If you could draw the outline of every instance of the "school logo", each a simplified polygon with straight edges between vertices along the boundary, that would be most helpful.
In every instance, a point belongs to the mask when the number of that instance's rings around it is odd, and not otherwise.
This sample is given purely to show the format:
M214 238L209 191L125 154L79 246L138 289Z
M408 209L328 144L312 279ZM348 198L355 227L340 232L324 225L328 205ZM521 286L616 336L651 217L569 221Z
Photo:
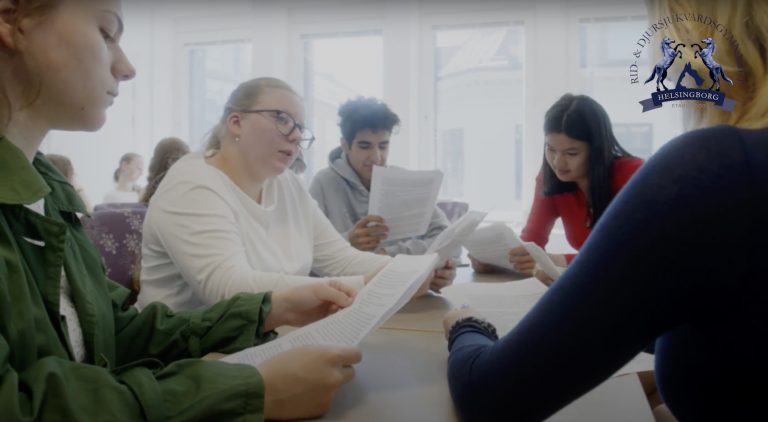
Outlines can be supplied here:
M736 104L734 100L728 98L721 90L721 84L726 83L734 85L734 80L728 76L715 57L718 48L723 48L711 37L688 44L674 40L666 35L657 45L653 41L653 35L677 23L684 22L705 25L719 33L728 41L725 48L734 48L738 63L741 58L739 45L730 30L710 17L694 14L678 14L661 19L646 30L636 44L642 48L659 45L662 58L654 65L646 79L640 79L640 71L637 60L630 67L630 83L645 86L654 82L656 90L648 98L638 102L643 106L642 112L658 109L666 102L694 101L710 103L727 111L732 111ZM687 57L689 61L685 63L676 79L669 73L676 60L683 60ZM693 63L699 61L708 70L708 74L701 74L695 70ZM640 58L643 50L636 50L633 54L636 59ZM672 81L677 81L673 87L667 86ZM689 59L693 56L693 62Z
M709 88L697 88L706 84L706 80L693 69L691 62L686 63L678 78L674 89L669 89L664 83L668 75L668 70L672 65L676 58L682 58L683 54L680 48L686 48L685 44L678 44L673 47L675 41L665 36L661 43L662 59L655 65L650 77L644 82L647 84L656 78L656 92L651 94L651 98L639 102L643 107L643 112L660 108L664 102L673 101L703 101L710 102L728 111L732 111L736 103L732 100L727 98L725 94L720 92L720 78L733 86L733 81L726 75L720 64L715 61L716 42L710 37L701 41L705 46L695 43L690 46L695 50L693 59L700 59L708 70L711 81ZM691 76L698 87L687 88L683 83L687 76Z

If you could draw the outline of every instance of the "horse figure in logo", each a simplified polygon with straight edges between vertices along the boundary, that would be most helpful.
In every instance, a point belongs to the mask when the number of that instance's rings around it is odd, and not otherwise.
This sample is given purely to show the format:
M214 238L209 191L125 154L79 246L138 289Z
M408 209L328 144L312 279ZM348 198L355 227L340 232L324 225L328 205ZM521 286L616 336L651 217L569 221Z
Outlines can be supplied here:
M697 86L699 86L704 83L704 79L700 76L698 72L692 68L691 62L687 62L685 66L678 79L676 84L675 89L679 90L682 89L689 89L683 83L686 76L690 75L695 81Z
M692 44L692 47L696 47L700 50L694 53L694 58L700 57L705 66L709 69L709 75L713 82L709 89L711 91L714 87L716 91L720 91L720 76L726 81L733 85L733 81L727 77L723 70L721 65L714 60L714 56L716 48L716 43L711 37L701 40L707 46L703 48L698 44Z
M657 91L661 91L659 84L666 90L669 89L663 84L667 76L667 70L673 63L677 57L682 58L682 52L677 49L681 47L685 47L685 44L677 44L673 49L672 44L676 42L668 37L664 37L661 43L662 58L655 66L653 72L645 82L645 84L656 78Z

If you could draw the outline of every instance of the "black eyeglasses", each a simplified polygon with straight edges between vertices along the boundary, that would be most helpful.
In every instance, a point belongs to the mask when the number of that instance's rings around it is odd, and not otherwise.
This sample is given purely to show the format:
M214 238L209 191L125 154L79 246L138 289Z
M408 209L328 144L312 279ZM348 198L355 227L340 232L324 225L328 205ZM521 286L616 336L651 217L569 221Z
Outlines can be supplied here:
M257 114L264 113L272 113L272 117L275 123L276 128L282 135L289 136L294 130L298 129L301 136L299 142L299 146L303 149L307 149L311 146L315 139L314 135L311 131L295 121L295 119L286 112L278 109L247 109L245 110L237 110L241 113L253 113Z

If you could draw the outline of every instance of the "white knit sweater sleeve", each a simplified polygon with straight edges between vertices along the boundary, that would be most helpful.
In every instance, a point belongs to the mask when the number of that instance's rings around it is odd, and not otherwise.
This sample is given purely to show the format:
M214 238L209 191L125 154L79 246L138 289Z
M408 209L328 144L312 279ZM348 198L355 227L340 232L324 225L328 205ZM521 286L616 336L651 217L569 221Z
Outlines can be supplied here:
M174 268L160 268L152 272L180 272L183 279L194 290L197 297L205 304L213 304L242 292L261 292L282 290L322 279L311 277L261 271L249 263L241 233L227 199L211 187L198 185L187 189L176 190L175 194L167 194L163 200L153 201L147 216L144 247L145 259L157 249L168 257ZM265 237L264 242L271 241Z

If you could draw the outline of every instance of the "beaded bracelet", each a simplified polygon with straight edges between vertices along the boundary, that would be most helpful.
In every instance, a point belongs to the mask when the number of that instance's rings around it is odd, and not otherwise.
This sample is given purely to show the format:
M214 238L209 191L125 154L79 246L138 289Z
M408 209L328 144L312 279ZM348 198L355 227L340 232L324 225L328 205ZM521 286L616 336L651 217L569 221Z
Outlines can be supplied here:
M464 325L471 325L476 327L485 332L488 336L494 340L498 340L497 330L493 324L484 319L472 316L468 316L460 319L455 322L451 327L449 331L449 338L453 338L454 335L457 329Z

